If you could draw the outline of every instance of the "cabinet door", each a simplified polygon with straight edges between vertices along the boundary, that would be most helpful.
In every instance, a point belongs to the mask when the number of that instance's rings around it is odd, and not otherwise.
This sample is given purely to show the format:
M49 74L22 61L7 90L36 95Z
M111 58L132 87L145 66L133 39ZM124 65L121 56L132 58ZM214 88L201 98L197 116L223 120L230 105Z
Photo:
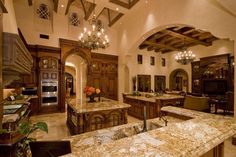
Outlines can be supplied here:
M57 76L57 72L51 72L50 74L50 78L53 79L57 79L58 77Z
M41 78L44 79L50 79L51 77L50 78L50 73L48 72L41 72Z
M117 77L114 75L107 75L106 90L106 94L108 98L112 99L117 100Z

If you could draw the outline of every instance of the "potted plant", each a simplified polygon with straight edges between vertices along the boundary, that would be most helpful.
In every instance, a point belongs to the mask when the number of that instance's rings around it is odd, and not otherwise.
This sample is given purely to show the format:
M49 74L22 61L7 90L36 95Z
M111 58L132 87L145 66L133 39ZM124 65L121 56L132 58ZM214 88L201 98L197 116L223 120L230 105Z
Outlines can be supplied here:
M137 79L136 76L133 76L132 78L133 88L133 92L137 91L136 90L136 83Z
M25 157L29 156L30 152L29 142L36 141L36 139L29 136L37 130L40 130L45 132L48 133L48 127L46 123L44 122L38 122L34 124L31 124L33 123L26 121L28 122L24 122L19 125L19 132L25 136L18 144L17 156L22 157L22 156Z

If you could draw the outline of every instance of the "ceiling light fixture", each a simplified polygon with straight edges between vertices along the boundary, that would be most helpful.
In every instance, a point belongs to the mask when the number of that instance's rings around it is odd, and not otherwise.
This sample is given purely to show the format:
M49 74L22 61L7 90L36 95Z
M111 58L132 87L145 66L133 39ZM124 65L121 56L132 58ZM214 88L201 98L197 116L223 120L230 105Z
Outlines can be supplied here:
M90 19L88 21L90 25L90 29L84 27L84 31L80 34L79 39L79 46L90 49L90 50L94 50L100 48L106 49L109 45L109 41L108 36L104 33L105 31L102 25L102 24L101 20L97 20L95 13L95 9L94 7L93 13L93 17ZM95 7L95 3L94 0L93 0L93 4Z
M191 50L187 50L187 47L185 47L185 43L184 42L184 46L182 50L183 51L178 52L175 56L175 60L179 63L185 65L195 60L196 56L195 55Z
M64 6L65 5L61 4L61 7L64 8Z

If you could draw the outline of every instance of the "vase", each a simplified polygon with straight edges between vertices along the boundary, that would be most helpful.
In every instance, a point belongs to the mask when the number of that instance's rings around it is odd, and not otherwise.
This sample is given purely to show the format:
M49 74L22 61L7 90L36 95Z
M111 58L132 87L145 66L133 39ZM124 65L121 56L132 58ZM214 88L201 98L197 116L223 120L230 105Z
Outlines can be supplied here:
M95 102L94 97L95 96L89 96L89 101L87 102Z

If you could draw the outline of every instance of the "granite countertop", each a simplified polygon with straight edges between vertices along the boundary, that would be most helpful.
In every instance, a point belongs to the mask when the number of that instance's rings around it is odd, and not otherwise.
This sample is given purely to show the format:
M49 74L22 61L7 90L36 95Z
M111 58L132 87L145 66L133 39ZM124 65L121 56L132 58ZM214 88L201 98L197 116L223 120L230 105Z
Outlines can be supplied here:
M76 113L86 113L98 111L111 110L126 108L132 107L129 105L124 103L109 99L102 98L102 100L98 102L95 102L89 103L85 101L79 102L75 102L75 99L71 100L68 104L69 106L73 108Z
M184 121L176 118L166 116L169 122L168 121L168 126L164 126L162 121L158 118L156 118L148 121L154 124L165 127L157 127L156 129L146 132L138 134L132 134L132 130L136 130L135 126L141 126L140 123L130 123L128 124L87 133L74 136L64 140L71 140L72 153L64 156L66 157L89 156L97 157L104 156L149 156L172 157L177 157L186 156L191 157L200 156L212 149L230 137L236 134L236 123L233 118L199 112L171 106L161 108L164 111L186 116L192 118ZM117 138L117 133L114 133L115 131L119 133L119 136L124 138Z
M176 95L166 94L161 95L163 96L154 96L154 95L148 98L149 97L141 96L136 96L128 95L127 98L135 99L145 101L152 102L156 102L157 98L159 100L166 100L175 99L179 99L184 98L184 96Z

